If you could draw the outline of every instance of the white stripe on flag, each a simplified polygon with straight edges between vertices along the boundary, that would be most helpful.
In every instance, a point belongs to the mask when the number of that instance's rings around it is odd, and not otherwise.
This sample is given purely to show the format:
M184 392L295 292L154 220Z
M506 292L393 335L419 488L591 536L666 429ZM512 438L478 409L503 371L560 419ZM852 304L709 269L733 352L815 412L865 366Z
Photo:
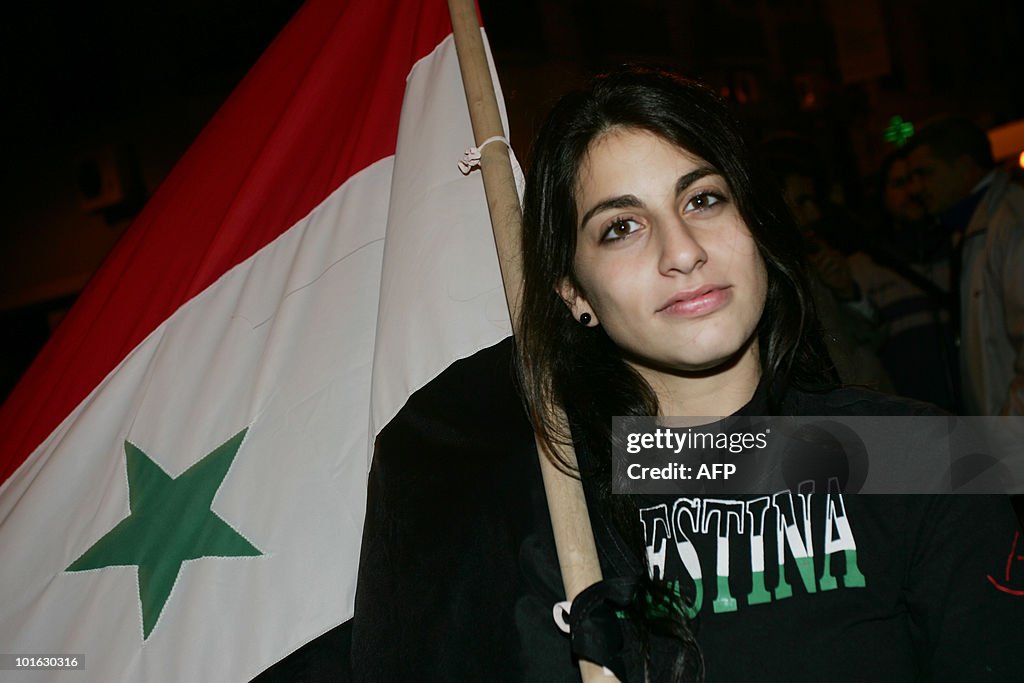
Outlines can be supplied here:
M387 243L385 248L374 364L372 415L374 434L392 419L408 397L456 359L463 358L512 334L488 215L480 213L487 205L478 173L474 174L477 182L467 183L456 166L462 150L474 145L467 107L454 109L447 103L465 99L461 78L453 69L458 69L454 41L450 36L436 48L433 59L421 60L413 69L407 88L398 138L398 150L415 149L417 154L402 154L396 158L392 188ZM504 121L507 117L489 49L485 40L490 65ZM461 139L459 153L452 157L452 143Z

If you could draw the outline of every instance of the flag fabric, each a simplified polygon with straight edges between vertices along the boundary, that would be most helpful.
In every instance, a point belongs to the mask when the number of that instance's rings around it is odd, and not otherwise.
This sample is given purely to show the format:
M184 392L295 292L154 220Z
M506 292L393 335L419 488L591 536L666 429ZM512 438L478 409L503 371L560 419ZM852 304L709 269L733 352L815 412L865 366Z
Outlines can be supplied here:
M294 17L194 143L122 239L0 412L0 649L7 654L81 656L76 681L244 681L351 616L373 438L409 396L452 362L507 337L510 328L479 174L461 175L455 162L473 141L447 11L443 0L311 0ZM3 681L69 680L64 672L3 671Z

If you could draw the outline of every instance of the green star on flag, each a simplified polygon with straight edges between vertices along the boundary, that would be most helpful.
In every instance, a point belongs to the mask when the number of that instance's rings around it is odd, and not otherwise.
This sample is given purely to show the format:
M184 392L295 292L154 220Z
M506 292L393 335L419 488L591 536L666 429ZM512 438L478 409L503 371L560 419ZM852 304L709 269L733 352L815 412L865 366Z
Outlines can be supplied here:
M149 637L166 603L180 571L183 562L204 557L258 556L262 553L211 509L213 499L225 477L246 433L246 428L215 449L176 478L172 478L142 450L126 440L125 445L130 508L131 513L94 544L67 568L70 573L107 567L137 565L139 595L143 618L143 639Z

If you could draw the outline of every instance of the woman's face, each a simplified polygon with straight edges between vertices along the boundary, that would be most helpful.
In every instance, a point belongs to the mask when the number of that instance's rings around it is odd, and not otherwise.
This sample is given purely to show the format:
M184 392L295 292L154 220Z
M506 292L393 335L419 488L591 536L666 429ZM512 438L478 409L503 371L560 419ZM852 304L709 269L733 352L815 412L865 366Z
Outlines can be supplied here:
M709 370L732 359L752 339L765 305L767 278L763 260L733 200L727 181L707 163L648 131L620 127L592 141L578 173L576 203L579 218L575 271L581 290L564 281L561 293L577 317L588 312L636 366L664 372Z

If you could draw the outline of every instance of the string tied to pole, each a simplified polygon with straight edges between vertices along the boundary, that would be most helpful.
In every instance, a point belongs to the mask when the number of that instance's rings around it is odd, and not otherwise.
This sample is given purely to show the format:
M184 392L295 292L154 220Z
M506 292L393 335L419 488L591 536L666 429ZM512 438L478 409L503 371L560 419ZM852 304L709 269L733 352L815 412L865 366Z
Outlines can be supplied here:
M465 151L458 162L458 166L460 170L464 175L468 175L471 171L479 166L483 148L492 143L499 142L503 144L511 150L511 146L508 140L503 136L491 136L485 140L478 146L472 146Z

